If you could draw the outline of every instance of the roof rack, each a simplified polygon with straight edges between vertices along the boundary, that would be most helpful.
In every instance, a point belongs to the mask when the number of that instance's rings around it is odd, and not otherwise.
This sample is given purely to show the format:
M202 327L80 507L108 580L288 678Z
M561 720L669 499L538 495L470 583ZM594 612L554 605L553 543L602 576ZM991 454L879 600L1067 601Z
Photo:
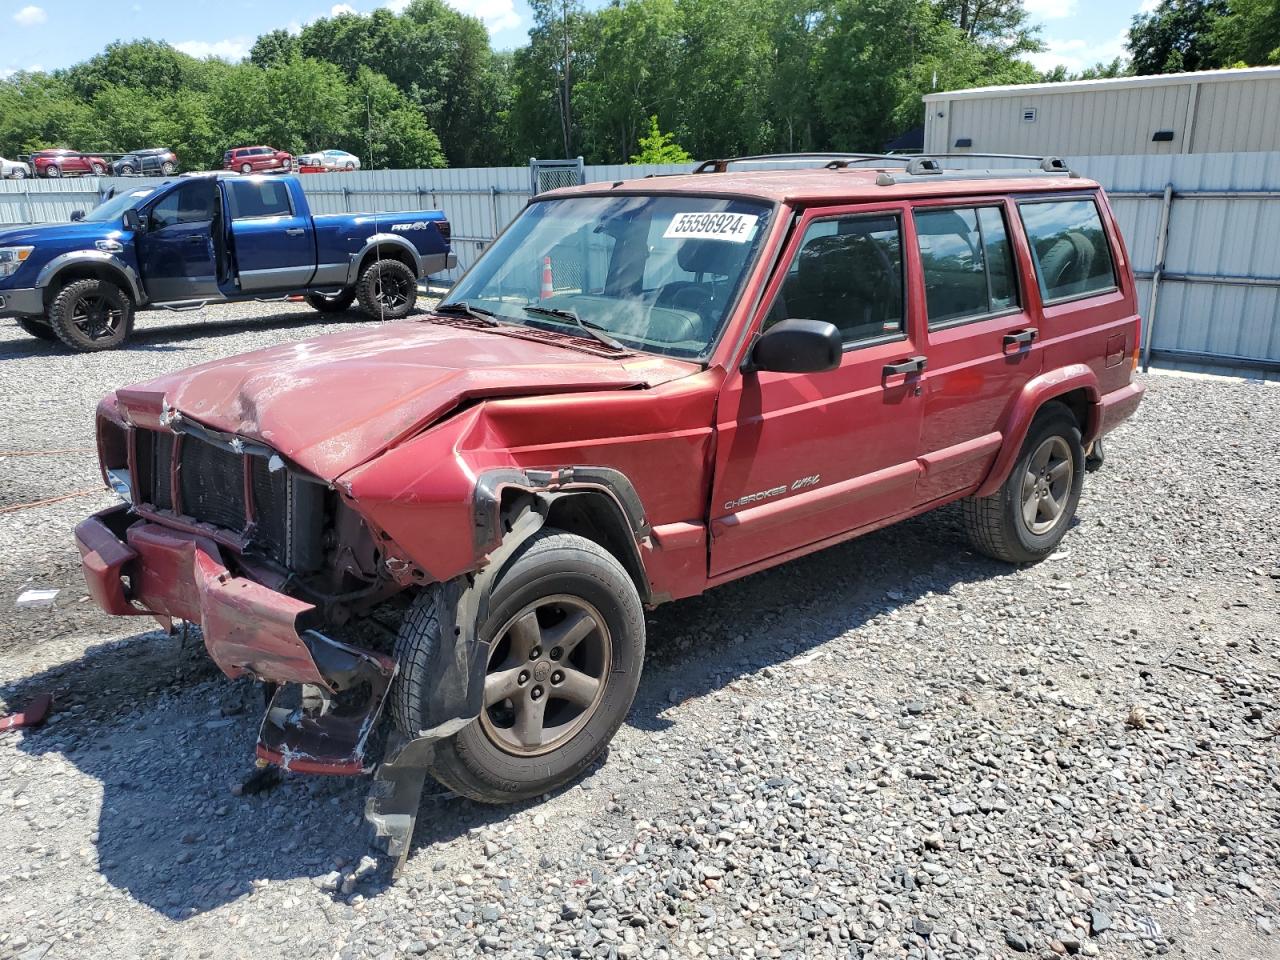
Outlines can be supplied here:
M755 161L809 163L825 159L822 166L827 169L845 169L857 164L872 162L890 162L904 164L904 174L911 176L945 176L956 179L1032 174L1075 175L1061 158L1014 154L982 153L911 155L899 154L802 152L796 153L752 155L703 161L692 173L726 173L730 164ZM1038 164L1038 170L1020 169L1009 171L995 171L950 167L944 167L942 160L971 157L1032 161ZM885 171L876 181L882 185L889 185L895 182L893 175Z

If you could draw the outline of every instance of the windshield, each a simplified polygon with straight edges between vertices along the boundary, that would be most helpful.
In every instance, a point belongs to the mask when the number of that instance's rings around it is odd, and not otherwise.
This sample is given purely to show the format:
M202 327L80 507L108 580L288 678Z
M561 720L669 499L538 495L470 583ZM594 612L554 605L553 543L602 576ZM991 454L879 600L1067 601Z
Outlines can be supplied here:
M581 326L597 329L629 348L691 359L706 354L716 340L761 245L772 214L772 206L757 201L680 196L619 195L602 197L574 197L533 203L452 289L445 304L461 302L502 322L570 331Z
M115 196L96 207L83 218L83 222L107 222L120 218L125 210L136 205L155 191L152 190L126 191Z

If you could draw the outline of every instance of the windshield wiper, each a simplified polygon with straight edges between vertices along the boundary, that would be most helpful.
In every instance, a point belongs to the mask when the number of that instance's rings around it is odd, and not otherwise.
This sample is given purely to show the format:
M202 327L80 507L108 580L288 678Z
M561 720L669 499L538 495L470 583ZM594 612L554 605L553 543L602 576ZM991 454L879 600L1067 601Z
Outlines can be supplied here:
M439 303L434 309L434 313L462 315L490 326L499 326L501 322L497 319L497 314L484 308L470 305L467 301L457 301L448 303Z
M593 338L615 349L624 351L628 349L618 341L607 335L599 325L582 319L575 311L567 309L542 307L537 305L527 305L522 308L536 315L542 315L571 322L580 328Z

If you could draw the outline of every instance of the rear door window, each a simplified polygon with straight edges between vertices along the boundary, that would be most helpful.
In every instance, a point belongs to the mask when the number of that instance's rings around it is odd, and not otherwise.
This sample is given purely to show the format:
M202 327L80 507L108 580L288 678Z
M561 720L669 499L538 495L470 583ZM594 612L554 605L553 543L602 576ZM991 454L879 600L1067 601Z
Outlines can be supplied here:
M292 209L286 183L274 180L253 180L229 179L224 181L227 188L227 195L232 219L237 220L292 215Z
M1018 304L1016 276L1002 210L998 206L916 210L914 216L926 292L926 303L930 329L1001 313L1016 308Z
M1041 293L1046 303L1089 296L1115 289L1117 285L1112 256L1098 207L1091 198L1020 203L1019 210L1032 252Z
M899 336L904 330L904 288L900 221L896 214L873 214L815 221L808 226L800 248L790 265L785 279L764 323L765 328L788 317L828 321L838 328L846 346Z

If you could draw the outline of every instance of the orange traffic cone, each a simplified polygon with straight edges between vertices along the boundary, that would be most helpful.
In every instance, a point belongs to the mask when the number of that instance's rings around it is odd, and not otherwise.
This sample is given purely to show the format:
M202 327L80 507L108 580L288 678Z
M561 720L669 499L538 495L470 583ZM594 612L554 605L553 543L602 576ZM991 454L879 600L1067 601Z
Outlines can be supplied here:
M554 296L551 260L550 256L546 256L543 263L540 298L544 300Z

